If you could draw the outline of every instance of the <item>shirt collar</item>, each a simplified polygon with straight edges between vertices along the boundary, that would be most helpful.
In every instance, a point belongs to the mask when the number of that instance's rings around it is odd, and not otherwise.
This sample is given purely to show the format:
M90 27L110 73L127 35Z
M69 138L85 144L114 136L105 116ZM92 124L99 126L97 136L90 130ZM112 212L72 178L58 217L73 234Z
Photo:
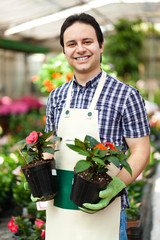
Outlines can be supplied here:
M97 85L100 78L102 74L102 69L97 75L88 81L87 80L86 87L89 87L87 86L95 87ZM75 85L79 85L75 78L75 76L73 76L73 81Z

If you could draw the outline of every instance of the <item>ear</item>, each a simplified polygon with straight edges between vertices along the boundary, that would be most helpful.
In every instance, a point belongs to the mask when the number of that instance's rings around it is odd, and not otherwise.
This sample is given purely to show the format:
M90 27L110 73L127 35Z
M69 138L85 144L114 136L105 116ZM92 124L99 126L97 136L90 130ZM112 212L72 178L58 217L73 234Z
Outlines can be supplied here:
M103 53L104 47L104 43L102 42L101 46L100 50L101 48L101 53Z

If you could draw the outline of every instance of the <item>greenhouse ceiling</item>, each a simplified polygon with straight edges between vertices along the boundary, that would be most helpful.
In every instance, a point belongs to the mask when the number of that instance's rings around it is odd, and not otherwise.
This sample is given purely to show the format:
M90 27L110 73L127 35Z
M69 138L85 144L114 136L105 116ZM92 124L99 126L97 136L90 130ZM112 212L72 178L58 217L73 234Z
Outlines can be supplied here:
M55 51L60 48L59 41L59 34L60 28L65 18L70 15L76 13L85 12L90 14L94 16L97 20L101 26L103 31L109 31L113 28L113 24L116 23L119 18L125 18L130 20L134 20L140 18L145 22L154 24L157 28L160 24L160 1L141 1L121 0L117 1L113 0L67 0L0 0L0 38L10 39L12 40L23 41L31 43L35 43L43 46L48 47Z

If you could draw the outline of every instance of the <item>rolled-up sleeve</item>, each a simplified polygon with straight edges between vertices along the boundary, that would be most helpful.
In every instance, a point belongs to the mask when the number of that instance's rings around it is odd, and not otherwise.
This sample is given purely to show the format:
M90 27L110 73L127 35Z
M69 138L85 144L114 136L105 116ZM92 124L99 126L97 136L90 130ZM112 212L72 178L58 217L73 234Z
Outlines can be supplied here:
M129 138L136 138L145 136L150 134L150 130L148 118L145 107L145 103L143 98L141 96L137 90L132 90L134 91L131 91L126 101L126 102L123 114L122 122L122 126L123 136Z

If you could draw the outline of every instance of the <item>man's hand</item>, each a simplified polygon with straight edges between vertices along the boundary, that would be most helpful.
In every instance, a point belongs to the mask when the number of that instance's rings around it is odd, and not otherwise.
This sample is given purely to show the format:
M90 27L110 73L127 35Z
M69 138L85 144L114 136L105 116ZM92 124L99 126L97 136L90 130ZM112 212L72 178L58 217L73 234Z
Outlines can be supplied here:
M108 185L106 189L99 192L99 197L102 198L99 202L95 204L85 203L82 205L86 208L80 208L79 206L79 209L85 212L90 213L95 213L97 211L102 209L106 207L109 203L120 191L126 187L125 183L118 178L113 176L112 179L112 180Z

